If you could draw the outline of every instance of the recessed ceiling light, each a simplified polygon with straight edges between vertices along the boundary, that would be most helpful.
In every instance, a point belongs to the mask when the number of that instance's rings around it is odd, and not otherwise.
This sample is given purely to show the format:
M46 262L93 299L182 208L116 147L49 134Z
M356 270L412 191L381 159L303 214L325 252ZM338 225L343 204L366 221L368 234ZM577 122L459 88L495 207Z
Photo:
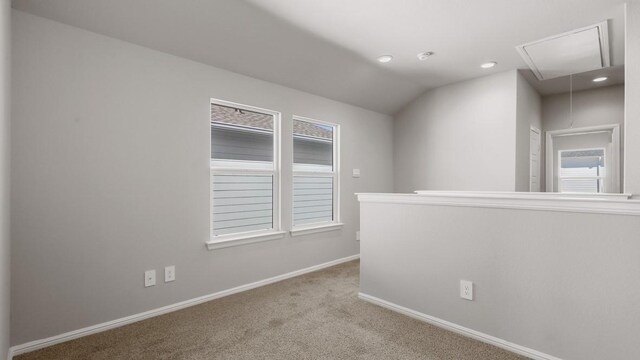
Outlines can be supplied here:
M435 53L431 51L427 51L429 52L423 52L418 54L417 57L420 61L425 60L430 57L434 55L435 55Z
M496 63L498 62L492 61L490 62L488 62L481 64L481 68L486 69L488 69L493 67L498 64Z
M393 58L393 56L389 55L383 55L377 58L380 63L386 63L390 62Z
M602 82L608 79L607 77L598 77L594 79L593 78L593 82Z

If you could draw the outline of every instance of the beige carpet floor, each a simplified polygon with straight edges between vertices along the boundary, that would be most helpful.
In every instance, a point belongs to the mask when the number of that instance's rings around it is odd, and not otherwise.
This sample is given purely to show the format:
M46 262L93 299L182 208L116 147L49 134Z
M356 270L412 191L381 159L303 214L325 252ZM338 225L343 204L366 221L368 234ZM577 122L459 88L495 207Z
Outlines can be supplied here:
M354 261L242 293L230 296L105 332L75 340L16 357L15 360L102 359L302 359L408 359L448 360L485 359L503 360L524 358L495 347L455 334L365 302L357 298L359 279L359 263Z

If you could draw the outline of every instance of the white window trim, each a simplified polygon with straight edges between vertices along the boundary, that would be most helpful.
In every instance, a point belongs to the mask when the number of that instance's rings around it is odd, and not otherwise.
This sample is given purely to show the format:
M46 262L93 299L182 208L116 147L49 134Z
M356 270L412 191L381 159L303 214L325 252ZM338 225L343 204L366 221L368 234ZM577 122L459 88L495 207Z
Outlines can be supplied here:
M602 180L602 190L598 193L607 193L607 186L606 181L607 175L606 168L607 170L608 161L607 152L605 148L597 147L599 148L574 149L562 150L558 150L558 166L557 170L558 186L558 192L564 193L562 185L562 180L567 179L575 179ZM605 174L598 176L561 176L561 170L562 162L561 157L563 152L585 151L586 150L602 150L605 164Z
M329 222L323 222L308 224L297 226L293 226L293 195L291 206L291 221L292 227L290 231L291 236L299 236L321 232L338 230L342 228L344 224L340 222L340 130L340 125L335 123L328 122L300 116L293 115L292 120L296 120L323 125L329 126L333 127L333 149L332 154L333 168L331 172L308 171L292 171L292 176L303 176L305 175L333 177L333 220ZM292 168L293 170L293 157L292 155Z
M237 108L249 111L272 115L274 120L273 129L273 169L241 169L233 167L223 168L213 168L209 154L209 162L210 176L209 183L210 191L209 218L210 232L209 239L206 243L207 248L211 250L243 245L264 241L273 240L283 238L286 232L282 231L281 220L281 113L276 111L238 103L212 98L210 98L210 104ZM273 206L272 217L273 225L272 229L229 234L213 236L213 206L212 202L213 194L213 188L211 185L211 177L214 175L221 175L252 174L263 175L273 175ZM209 151L211 155L211 142L209 141L210 146Z
M312 234L317 233L337 230L341 229L345 224L333 221L331 222L327 222L312 224L309 226L300 226L292 228L290 231L291 236L293 237Z
M208 250L213 250L250 244L260 242L280 239L284 238L286 231L279 231L269 230L265 231L248 232L224 235L225 238L221 240L211 240L206 242Z

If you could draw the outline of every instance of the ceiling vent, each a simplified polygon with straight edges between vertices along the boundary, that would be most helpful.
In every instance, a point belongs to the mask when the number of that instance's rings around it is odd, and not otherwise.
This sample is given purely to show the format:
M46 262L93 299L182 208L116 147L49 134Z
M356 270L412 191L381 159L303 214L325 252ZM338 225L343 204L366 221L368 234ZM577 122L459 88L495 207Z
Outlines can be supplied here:
M610 63L607 21L600 23L518 46L516 48L525 61L539 80L545 80L598 69L609 67Z

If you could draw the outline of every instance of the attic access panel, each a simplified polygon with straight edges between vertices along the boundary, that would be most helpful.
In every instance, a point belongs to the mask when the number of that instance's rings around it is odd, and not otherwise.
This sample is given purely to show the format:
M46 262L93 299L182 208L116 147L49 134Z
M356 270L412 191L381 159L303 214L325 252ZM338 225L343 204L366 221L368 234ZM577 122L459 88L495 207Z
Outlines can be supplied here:
M539 80L545 80L603 68L610 66L607 21L600 23L518 46L516 48L525 61Z

